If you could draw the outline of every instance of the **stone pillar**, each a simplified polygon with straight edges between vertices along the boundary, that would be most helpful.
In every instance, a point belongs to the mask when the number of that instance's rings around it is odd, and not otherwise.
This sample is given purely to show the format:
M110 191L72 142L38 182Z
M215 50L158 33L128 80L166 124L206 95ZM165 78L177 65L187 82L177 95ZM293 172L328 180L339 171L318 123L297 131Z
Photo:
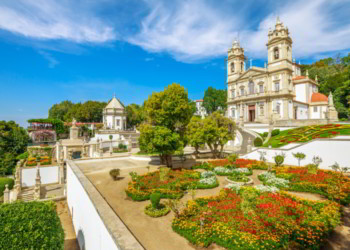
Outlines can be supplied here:
M283 99L283 119L289 119L289 106L288 99Z
M3 193L3 199L4 203L10 203L10 192L8 188L8 184L6 184L5 187L5 189Z
M99 143L99 151L100 157L103 157L103 146L102 142L103 144L102 139Z
M35 181L34 194L34 200L40 200L40 196L41 182L40 170L38 166L36 169L36 177Z
M112 141L111 139L110 143L109 152L111 156L113 153Z
M64 162L61 162L59 165L59 184L64 184Z
M333 96L331 92L330 93L328 97L328 108L327 117L331 123L332 122L338 121L338 113L335 108L334 105L333 100Z
M17 196L21 191L21 167L19 161L17 164L15 175L15 187L14 185L16 192L16 198Z
M247 153L250 153L252 151L252 147L251 143L252 143L250 136L248 139L247 148Z

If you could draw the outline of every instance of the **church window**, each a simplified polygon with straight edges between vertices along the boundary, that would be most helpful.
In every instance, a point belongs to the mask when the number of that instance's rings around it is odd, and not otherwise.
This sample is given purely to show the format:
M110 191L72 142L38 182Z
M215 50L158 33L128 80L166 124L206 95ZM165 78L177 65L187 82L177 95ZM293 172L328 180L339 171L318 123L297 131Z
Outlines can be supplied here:
M231 109L231 114L234 119L235 115L235 109L233 109L235 108Z
M245 95L244 94L244 88L241 88L241 96Z
M249 94L254 94L254 84L251 80L249 83Z
M276 108L277 113L280 114L280 103L277 103Z
M264 92L264 88L263 84L260 84L259 87L259 93L263 93Z
M234 62L231 62L230 67L231 65L231 72L235 72L235 67Z
M235 98L235 90L233 90L235 89L231 90L231 98Z
M316 105L313 109L314 112L317 112L318 110Z
M280 89L280 84L281 83L277 82L275 84L275 90L277 93Z
M260 115L264 115L264 105L262 105L264 104L260 105Z
M244 70L244 64L245 63L241 62L241 72L245 71Z
M279 59L279 50L277 46L275 49L274 47L274 58L275 60Z
M115 120L117 121L117 126L120 126L120 120L119 119Z

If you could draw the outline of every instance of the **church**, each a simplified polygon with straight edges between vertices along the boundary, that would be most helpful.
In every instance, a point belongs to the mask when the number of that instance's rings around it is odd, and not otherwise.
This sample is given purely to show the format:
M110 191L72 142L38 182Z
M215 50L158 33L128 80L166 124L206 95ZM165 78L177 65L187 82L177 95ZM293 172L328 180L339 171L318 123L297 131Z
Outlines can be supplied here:
M333 121L338 121L338 116L333 104L332 94L328 97L318 92L319 86L317 79L313 80L308 75L302 76L300 66L293 60L292 53L292 40L288 28L277 18L275 29L268 32L267 53L268 64L263 67L251 67L245 71L245 59L244 50L240 45L238 41L233 41L232 48L228 49L227 70L228 98L228 116L237 122L241 123L248 122L256 122L261 123L278 122L281 126L284 122L299 121L303 120L306 123L310 123Z

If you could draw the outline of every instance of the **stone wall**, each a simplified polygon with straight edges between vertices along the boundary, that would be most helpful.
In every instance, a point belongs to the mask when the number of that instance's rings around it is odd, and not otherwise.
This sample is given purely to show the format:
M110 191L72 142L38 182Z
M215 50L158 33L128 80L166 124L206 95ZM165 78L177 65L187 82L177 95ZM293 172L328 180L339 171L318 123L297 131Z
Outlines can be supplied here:
M274 126L281 126L296 127L314 125L321 125L328 124L328 121L325 119L307 119L303 120L276 120Z

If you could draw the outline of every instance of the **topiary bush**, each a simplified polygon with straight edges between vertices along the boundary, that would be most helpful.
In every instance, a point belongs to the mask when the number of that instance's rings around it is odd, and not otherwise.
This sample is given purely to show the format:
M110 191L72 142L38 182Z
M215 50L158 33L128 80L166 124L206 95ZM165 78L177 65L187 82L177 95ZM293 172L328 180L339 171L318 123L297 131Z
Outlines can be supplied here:
M285 158L285 154L281 153L281 154L275 156L274 159L277 167L281 166L283 163Z
M12 250L25 249L51 249L64 250L64 231L56 211L56 204L50 200L49 202L18 202L0 205L0 249Z
M3 194L4 189L5 191L5 185L8 184L8 186L9 190L13 188L14 182L14 180L10 178L2 177L0 177L0 198Z
M113 180L116 181L120 175L120 169L111 169L109 173Z
M152 193L150 196L151 203L153 208L156 209L158 209L161 198L161 194L159 193Z
M280 134L280 130L278 129L274 129L271 134L271 136L276 136Z
M260 137L257 137L256 139L255 137L254 144L255 147L259 147L263 145L263 143Z

